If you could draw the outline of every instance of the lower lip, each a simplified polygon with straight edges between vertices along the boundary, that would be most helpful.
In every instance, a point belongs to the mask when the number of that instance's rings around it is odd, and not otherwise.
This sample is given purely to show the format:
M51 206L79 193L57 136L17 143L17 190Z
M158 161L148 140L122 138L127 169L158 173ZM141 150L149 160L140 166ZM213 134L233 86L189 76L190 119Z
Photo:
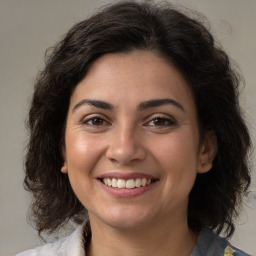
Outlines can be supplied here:
M159 181L156 181L144 187L140 187L131 189L123 188L122 189L118 188L111 187L106 185L99 180L98 180L103 189L108 193L113 196L123 198L128 198L135 197L141 195L150 190L154 188L158 182Z

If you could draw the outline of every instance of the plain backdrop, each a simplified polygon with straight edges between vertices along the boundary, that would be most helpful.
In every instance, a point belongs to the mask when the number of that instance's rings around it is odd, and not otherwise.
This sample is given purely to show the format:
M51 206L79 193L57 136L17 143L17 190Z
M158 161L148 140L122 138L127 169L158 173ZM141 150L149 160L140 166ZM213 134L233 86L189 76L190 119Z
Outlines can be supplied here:
M26 132L24 124L28 109L28 103L32 93L34 81L37 73L44 65L44 53L46 49L56 43L67 30L75 23L87 17L100 6L111 1L83 0L0 0L0 158L1 162L0 169L0 256L9 256L21 251L35 246L40 243L35 231L27 222L27 213L31 196L23 188L23 180L24 176L23 163L26 141ZM174 3L178 3L203 13L210 22L213 33L242 71L246 82L246 86L242 94L242 105L245 110L252 136L254 145L256 141L256 116L255 112L256 106L256 89L255 84L256 62L256 0L187 0L173 1L169 0ZM256 201L253 193L237 223L237 228L231 243L256 256ZM251 190L255 191L255 173ZM255 154L253 154L253 161L255 164Z

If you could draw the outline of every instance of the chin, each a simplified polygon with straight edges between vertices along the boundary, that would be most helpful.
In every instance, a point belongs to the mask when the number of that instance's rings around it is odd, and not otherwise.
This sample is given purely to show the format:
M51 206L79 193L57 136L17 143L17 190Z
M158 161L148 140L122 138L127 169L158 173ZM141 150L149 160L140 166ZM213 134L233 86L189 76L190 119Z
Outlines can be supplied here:
M103 213L99 214L93 216L89 214L91 222L94 217L96 217L101 223L113 228L118 229L124 230L135 229L142 227L146 225L153 219L152 213L149 213L145 212L145 209L139 210L140 209L135 209L132 207L128 210L126 206L123 210L119 208L110 210L104 214Z

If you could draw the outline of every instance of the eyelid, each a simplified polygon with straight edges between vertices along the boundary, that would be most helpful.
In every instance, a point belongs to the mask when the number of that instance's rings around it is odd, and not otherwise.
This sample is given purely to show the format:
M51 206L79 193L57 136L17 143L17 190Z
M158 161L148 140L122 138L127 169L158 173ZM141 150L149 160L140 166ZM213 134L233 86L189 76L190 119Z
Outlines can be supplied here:
M169 114L163 113L159 112L161 113L156 113L149 115L145 118L145 122L147 120L151 120L157 118L169 119L175 121L177 120L173 117L173 116Z
M90 114L85 116L85 117L82 118L81 123L85 125L91 120L96 119L102 119L106 124L110 125L110 121L107 119L110 119L105 116L105 115L97 113L93 113L95 114ZM91 126L93 126L92 124Z
M160 127L164 127L173 126L177 125L177 120L169 115L165 114L163 114L157 113L159 114L154 114L149 116L149 117L146 118L144 126L152 126L154 125L150 125L148 124L156 119L161 119L165 120L170 123L163 126L158 126Z

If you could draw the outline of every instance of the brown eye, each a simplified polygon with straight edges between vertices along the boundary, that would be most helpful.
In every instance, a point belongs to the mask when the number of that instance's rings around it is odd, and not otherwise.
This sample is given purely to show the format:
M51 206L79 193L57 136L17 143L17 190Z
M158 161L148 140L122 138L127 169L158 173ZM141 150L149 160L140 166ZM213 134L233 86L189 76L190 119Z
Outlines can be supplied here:
M167 124L168 123L166 119L160 118L154 118L156 119L152 120L153 125L156 126L163 126Z
M95 126L99 126L104 124L104 120L100 118L92 118L90 121L89 119L87 123L92 125Z
M168 118L160 117L155 117L145 124L145 126L153 127L157 127L162 128L174 126L176 123L176 121L172 119Z
M99 126L103 126L108 124L105 120L99 117L92 117L88 119L83 122L84 125L91 126L91 127L96 126L94 127Z

